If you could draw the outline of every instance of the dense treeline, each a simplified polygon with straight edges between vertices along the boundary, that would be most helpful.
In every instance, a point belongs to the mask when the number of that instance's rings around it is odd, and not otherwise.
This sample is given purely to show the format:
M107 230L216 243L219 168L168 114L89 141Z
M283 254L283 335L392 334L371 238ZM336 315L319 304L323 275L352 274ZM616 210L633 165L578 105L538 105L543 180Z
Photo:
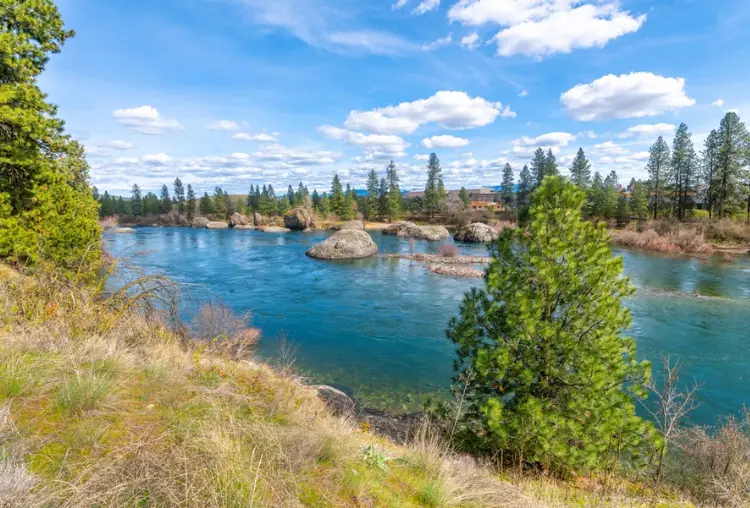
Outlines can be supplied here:
M37 79L44 70L51 53L59 53L64 43L75 34L66 29L55 5L49 0L31 0L24 2L1 0L0 30L3 36L0 46L0 258L30 265L49 260L62 268L84 270L94 265L100 258L100 233L96 219L96 202L92 199L89 184L89 168L85 159L83 147L64 132L62 120L57 117L57 108L46 100L46 95L39 89Z

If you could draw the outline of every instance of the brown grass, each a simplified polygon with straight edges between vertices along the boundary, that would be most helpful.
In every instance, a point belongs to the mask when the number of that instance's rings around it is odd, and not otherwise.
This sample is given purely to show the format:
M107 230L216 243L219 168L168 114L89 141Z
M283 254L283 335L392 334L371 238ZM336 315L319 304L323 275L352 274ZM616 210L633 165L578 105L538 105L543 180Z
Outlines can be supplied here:
M610 230L611 242L619 245L660 252L677 254L684 253L696 254L707 256L713 254L713 247L705 241L704 236L694 229L681 229L674 232L669 232L661 234L652 228L641 232L633 230Z
M455 245L451 244L444 243L439 246L438 252L438 256L448 258L456 258L458 255L458 249Z
M108 217L104 217L99 220L99 225L102 229L106 229L115 228L119 226L118 217L116 216L112 216Z

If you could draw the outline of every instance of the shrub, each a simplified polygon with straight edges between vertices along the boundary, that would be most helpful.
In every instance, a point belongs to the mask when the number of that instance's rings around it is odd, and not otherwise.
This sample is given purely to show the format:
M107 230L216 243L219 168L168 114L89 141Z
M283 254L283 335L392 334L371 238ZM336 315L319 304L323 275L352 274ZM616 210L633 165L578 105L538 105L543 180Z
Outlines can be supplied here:
M730 219L723 219L716 221L711 221L705 227L705 234L708 239L715 242L738 243L750 243L750 225L742 222Z
M440 245L438 251L438 255L442 257L453 258L458 257L458 248L454 245L445 243Z
M99 405L108 395L111 389L111 385L108 380L98 376L76 374L76 376L67 379L57 393L55 401L57 409L62 411L75 412L83 411L93 409Z

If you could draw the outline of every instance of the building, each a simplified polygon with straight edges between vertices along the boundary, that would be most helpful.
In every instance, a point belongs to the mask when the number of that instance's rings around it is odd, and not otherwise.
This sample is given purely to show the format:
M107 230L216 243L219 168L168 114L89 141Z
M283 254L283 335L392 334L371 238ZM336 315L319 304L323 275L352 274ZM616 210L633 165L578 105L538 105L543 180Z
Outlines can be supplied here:
M486 209L492 206L497 210L504 210L503 204L496 202L496 192L493 188L485 187L476 189L467 189L470 201L469 208L476 210ZM424 198L424 191L415 191L404 194L404 199ZM450 198L458 198L461 190L449 190L447 193Z

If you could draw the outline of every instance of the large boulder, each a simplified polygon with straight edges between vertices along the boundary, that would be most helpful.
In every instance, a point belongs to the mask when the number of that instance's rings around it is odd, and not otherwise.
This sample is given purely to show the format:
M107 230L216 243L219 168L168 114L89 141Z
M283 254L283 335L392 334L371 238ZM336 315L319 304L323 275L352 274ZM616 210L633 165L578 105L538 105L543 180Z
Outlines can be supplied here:
M229 223L231 227L242 226L249 225L249 219L245 216L235 211L230 218Z
M195 228L206 228L210 221L208 218L204 217L195 217L192 221L191 226Z
M320 385L312 387L317 391L318 397L329 407L334 414L338 416L347 415L353 415L355 407L354 401L344 392L328 385Z
M357 259L372 256L378 252L378 247L367 232L359 230L349 229L339 231L321 243L313 247L306 252L308 256L319 259Z
M397 235L404 229L410 227L417 227L413 222L405 221L394 223L382 230L383 234Z
M124 227L119 227L121 228L116 228L112 230L113 233L118 234L127 234L136 233L136 231L134 228Z
M477 243L490 242L496 240L500 234L492 227L481 223L473 223L458 230L454 236L454 240L461 242L468 242Z
M232 229L239 230L248 230L252 231L258 229L254 226L250 225L237 225Z
M449 232L444 226L420 226L408 221L404 221L395 223L383 230L384 234L396 235L400 237L404 237L422 239L430 241L438 241L451 237Z
M332 225L331 229L336 231L349 229L356 230L360 230L364 231L365 230L363 222L359 220L354 220Z
M229 224L225 222L211 221L213 222L208 222L205 227L207 229L225 229L229 228Z
M296 208L284 214L284 224L287 229L303 231L313 226L314 222L314 217L312 212L305 208Z
M287 233L292 231L290 230L292 229L275 226L268 226L264 228L263 227L263 231L269 233Z
M253 214L253 224L257 227L262 226L263 224L263 219L261 215L261 214L257 213L257 212Z

